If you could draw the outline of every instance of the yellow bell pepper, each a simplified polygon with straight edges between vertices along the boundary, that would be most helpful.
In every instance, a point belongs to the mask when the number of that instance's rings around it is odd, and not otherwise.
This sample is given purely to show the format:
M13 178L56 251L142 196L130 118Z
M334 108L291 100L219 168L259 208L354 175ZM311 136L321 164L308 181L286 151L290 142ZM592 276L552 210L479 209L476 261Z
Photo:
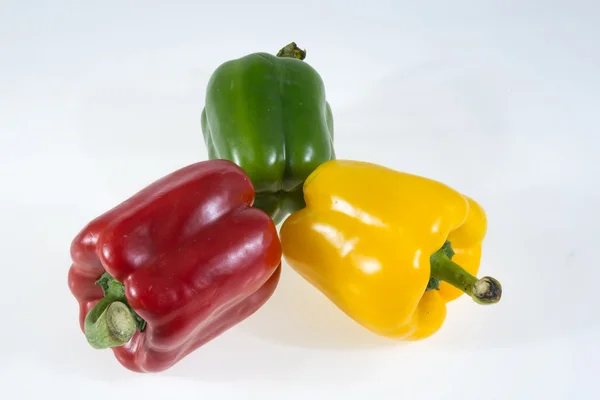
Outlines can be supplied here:
M446 318L446 304L465 293L481 304L492 304L500 300L502 288L498 281L490 277L476 278L480 263L482 242L486 234L487 224L485 212L478 203L443 184L426 178L396 171L374 164L358 161L336 160L324 163L313 172L304 183L305 208L292 214L282 225L280 233L284 257L290 266L331 300L339 308L358 323L378 335L407 340L423 339L438 331Z

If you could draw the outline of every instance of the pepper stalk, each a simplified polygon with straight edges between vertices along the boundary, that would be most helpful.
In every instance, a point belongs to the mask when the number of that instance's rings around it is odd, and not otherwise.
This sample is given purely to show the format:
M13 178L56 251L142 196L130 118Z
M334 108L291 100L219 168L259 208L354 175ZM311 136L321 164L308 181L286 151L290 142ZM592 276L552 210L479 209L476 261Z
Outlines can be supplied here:
M446 282L457 288L472 298L476 303L484 305L493 304L500 301L502 293L502 287L499 281L492 277L486 276L480 279L471 274L459 265L451 260L454 252L449 241L446 241L442 248L434 253L430 258L431 277L426 290L433 290L438 288L440 280Z
M98 349L120 346L128 342L135 333L138 328L141 332L145 329L146 323L143 319L132 310L127 303L124 286L105 272L96 283L101 286L105 296L88 312L84 324L84 330L86 338L91 346Z
M291 43L282 48L276 55L277 57L288 58L295 58L303 61L306 57L306 51L299 48L295 42L291 42Z

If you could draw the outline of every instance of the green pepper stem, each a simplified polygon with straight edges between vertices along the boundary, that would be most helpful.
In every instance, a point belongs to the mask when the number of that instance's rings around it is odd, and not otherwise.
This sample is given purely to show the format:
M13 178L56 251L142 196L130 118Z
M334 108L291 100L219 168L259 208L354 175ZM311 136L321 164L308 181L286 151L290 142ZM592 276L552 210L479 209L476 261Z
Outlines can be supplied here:
M137 328L136 321L132 312L126 304L125 295L123 287L119 282L113 281L108 288L103 299L100 300L89 312L86 317L84 324L84 330L88 343L93 347L97 349L102 349L119 346L128 342L134 334Z
M306 50L303 50L298 47L294 41L284 47L277 53L277 57L290 58L295 58L300 60L304 60L306 56Z
M458 264L452 261L443 248L432 255L430 259L431 269L431 277L448 283L462 291L471 297L476 303L485 305L497 303L501 299L502 291L502 287L499 281L494 278L487 276L480 279L472 275ZM450 245L448 243L445 247Z

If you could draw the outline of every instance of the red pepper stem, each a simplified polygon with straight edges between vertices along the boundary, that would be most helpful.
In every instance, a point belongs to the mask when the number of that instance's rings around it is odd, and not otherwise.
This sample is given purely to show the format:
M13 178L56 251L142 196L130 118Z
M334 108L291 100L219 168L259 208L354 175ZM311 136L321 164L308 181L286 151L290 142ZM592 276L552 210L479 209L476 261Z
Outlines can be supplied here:
M432 255L430 259L431 269L431 277L444 281L459 289L471 297L476 303L484 305L497 303L501 299L502 291L502 287L499 281L492 277L487 276L480 279L472 275L459 265L451 260L446 251L448 252L449 242L444 247Z
M125 297L123 287L117 282L110 286L104 298L99 301L89 312L86 317L84 324L85 335L90 345L97 349L102 349L119 346L128 342L135 333L137 328L135 319L129 308L125 303Z
M306 50L303 50L298 47L295 42L291 42L291 43L282 48L276 55L283 58L295 58L303 61L306 57Z

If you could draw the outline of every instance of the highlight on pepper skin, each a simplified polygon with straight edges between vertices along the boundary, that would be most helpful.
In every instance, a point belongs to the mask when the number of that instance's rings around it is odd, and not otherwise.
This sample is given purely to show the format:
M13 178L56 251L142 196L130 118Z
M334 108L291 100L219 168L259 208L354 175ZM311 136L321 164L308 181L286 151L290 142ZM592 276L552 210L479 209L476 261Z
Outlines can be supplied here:
M323 293L340 309L359 324L378 335L405 340L418 340L431 336L440 329L447 316L446 304L465 294L479 304L493 304L501 300L502 286L492 277L476 278L480 264L482 244L487 230L486 214L476 201L439 182L364 162L345 160L332 160L323 164L308 177L304 184L305 208L290 215L284 222L280 231L283 254L288 264L306 280Z

